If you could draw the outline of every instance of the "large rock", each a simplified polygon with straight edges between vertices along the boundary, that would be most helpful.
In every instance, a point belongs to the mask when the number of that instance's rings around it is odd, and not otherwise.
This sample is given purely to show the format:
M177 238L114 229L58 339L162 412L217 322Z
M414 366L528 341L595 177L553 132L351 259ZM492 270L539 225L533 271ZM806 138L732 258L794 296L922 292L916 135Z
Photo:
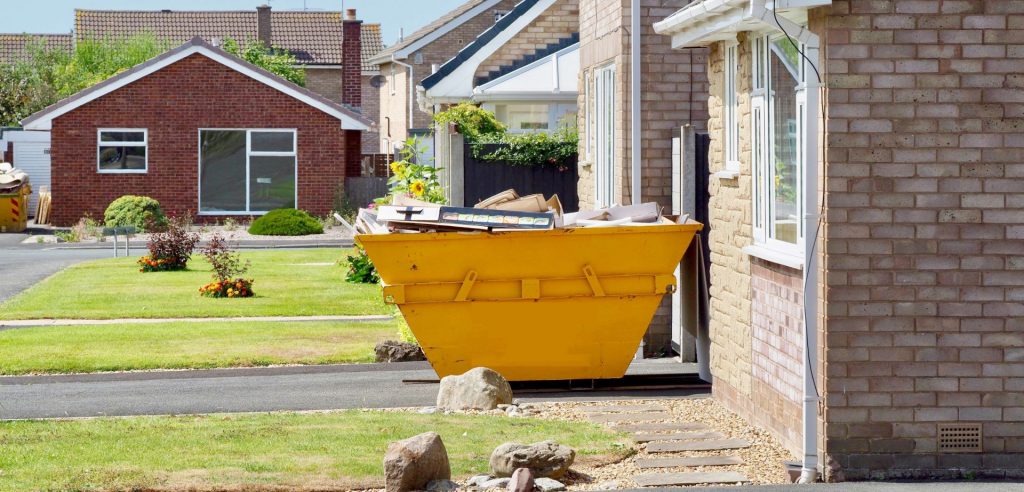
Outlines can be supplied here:
M535 484L532 472L527 468L519 468L514 471L512 475L509 483L505 489L509 492L534 492Z
M428 432L403 440L390 443L384 458L385 483L387 492L403 492L417 490L424 490L430 481L450 479L451 473L447 452L439 435L433 432Z
M496 409L499 404L511 404L513 399L510 385L499 373L487 368L479 367L470 370L461 375L446 376L441 381L436 406L444 410L489 410Z
M569 469L575 459L575 451L570 447L558 444L553 441L545 441L527 445L512 443L506 443L497 447L491 455L489 463L493 475L505 477L510 476L517 468L529 468L533 473L535 477L547 477L558 478L564 475Z
M384 341L378 343L375 347L375 358L376 362L394 362L423 361L427 360L422 350L418 345L411 343L396 341Z

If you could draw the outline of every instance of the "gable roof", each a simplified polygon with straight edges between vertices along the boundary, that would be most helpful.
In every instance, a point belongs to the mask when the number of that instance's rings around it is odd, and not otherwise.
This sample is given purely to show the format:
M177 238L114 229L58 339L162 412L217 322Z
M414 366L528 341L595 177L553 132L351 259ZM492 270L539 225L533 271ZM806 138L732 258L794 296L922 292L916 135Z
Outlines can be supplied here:
M44 44L47 49L58 49L70 52L72 49L72 34L0 34L0 63L12 63L18 61L24 61L29 59L29 52L28 48L32 42L40 42Z
M501 0L470 0L455 9L441 16L415 32L406 36L399 42L386 48L370 59L370 63L377 64L387 62L393 56L397 59L405 59L412 53L439 37L489 9L499 4Z
M360 130L369 130L373 123L357 112L306 89L263 69L234 56L208 43L199 37L195 37L189 42L83 90L48 107L24 119L21 123L26 130L49 130L54 119L88 103L192 55L204 56L252 79L262 83L338 119L343 129Z
M178 45L198 35L210 42L229 37L242 42L257 37L257 11L184 11L162 10L151 11L133 10L90 10L75 9L75 40L125 37L146 32L152 33L159 39ZM271 11L272 44L290 52L304 65L342 65L342 24L343 16L342 12L318 11ZM383 49L380 24L363 23L361 35L363 71L377 71L375 66L367 64L368 60Z

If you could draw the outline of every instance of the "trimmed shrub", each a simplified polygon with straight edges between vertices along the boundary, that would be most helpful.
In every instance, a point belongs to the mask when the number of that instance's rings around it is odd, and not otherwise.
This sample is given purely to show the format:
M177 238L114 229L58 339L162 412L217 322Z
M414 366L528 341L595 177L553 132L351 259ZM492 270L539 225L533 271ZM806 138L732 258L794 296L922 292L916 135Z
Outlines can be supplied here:
M156 231L163 230L167 225L167 219L158 201L149 197L130 195L125 195L113 201L107 208L104 214L104 222L107 227L122 227L133 226L140 231Z
M165 231L152 234L147 246L150 254L138 260L141 272L185 270L188 262L200 238L198 234L192 233L188 230L191 223L190 217L179 217L170 221Z
M249 234L258 235L285 236L299 236L323 233L323 227L321 223L304 211L293 209L276 209L253 221L248 230Z

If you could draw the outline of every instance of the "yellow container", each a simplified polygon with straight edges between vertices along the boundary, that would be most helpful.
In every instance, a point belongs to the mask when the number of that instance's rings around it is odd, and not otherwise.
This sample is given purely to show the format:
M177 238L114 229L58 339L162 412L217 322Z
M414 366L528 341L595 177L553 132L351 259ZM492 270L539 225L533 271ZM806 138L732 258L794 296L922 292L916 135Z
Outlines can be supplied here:
M385 302L397 304L437 374L442 377L482 366L492 368L510 380L550 380L622 378L664 294L675 290L674 271L702 223L679 224L489 233L437 233L358 235L355 240L364 247L382 279Z
M11 233L22 232L27 228L28 214L28 200L31 193L30 185L23 185L15 194L0 194L0 233Z

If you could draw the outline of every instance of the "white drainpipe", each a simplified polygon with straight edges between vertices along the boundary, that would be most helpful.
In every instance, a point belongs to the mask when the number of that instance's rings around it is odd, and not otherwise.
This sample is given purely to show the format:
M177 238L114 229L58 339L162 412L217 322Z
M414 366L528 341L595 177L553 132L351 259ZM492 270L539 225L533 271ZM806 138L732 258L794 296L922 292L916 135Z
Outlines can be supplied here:
M413 128L413 124L415 97L414 89L416 84L413 78L414 76L414 70L413 66L399 61L393 53L391 56L391 62L406 68L408 72L408 82L409 92L407 104L408 106L407 139L409 135L408 130Z
M804 206L803 225L804 237L803 299L804 317L804 389L802 413L803 423L803 454L802 472L798 483L812 483L817 480L819 459L817 449L818 431L818 409L819 399L814 374L818 364L817 308L818 298L818 266L815 246L819 216L818 187L818 137L819 95L820 85L809 69L806 79L806 137L804 143L805 164L804 169ZM772 11L765 9L765 0L752 0L747 20L756 20L786 33L796 41L805 45L804 54L817 68L819 58L820 38L805 28L781 17L776 17Z
M632 0L631 9L631 25L630 29L631 47L631 120L630 126L631 130L631 161L632 166L631 179L631 204L640 204L642 199L641 192L642 188L641 167L642 158L641 139L641 29L640 14L641 0Z

